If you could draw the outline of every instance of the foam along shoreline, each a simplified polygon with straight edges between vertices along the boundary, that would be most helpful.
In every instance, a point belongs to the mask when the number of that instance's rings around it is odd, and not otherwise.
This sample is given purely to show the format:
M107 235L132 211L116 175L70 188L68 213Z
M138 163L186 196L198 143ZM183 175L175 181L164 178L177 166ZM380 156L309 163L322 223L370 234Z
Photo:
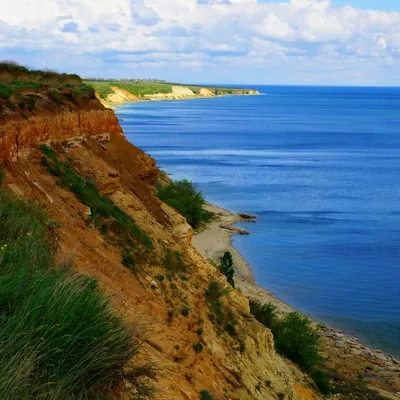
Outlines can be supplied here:
M360 343L358 339L347 335L342 331L327 325L316 322L320 328L321 342L324 356L328 367L339 371L345 375L359 378L360 374L365 376L371 388L390 399L396 400L400 399L400 361L393 357L385 354L380 350L370 348ZM231 252L235 269L235 283L237 288L246 296L257 300L262 303L273 303L277 308L278 314L283 315L295 309L279 299L272 293L256 284L254 275L248 263L233 245L232 236L238 234L249 234L243 228L235 228L234 224L240 222L255 222L255 217L245 214L236 214L215 205L208 203L205 208L216 214L217 218L207 225L204 229L197 232L193 235L192 244L202 256L209 260L218 261L225 251Z

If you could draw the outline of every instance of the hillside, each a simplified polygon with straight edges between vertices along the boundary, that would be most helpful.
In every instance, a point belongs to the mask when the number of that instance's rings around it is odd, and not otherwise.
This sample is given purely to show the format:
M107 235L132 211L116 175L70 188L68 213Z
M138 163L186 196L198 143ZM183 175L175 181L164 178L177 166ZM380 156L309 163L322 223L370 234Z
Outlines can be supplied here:
M189 85L156 81L122 81L86 80L84 83L94 88L100 100L104 105L109 106L131 101L156 100L171 100L197 98L205 98L228 95L255 95L260 93L252 89L241 89L217 87Z
M2 174L1 196L10 200L1 204L1 218L19 212L27 222L17 230L36 239L26 253L27 271L23 276L27 286L38 273L50 276L48 283L52 301L57 302L56 282L69 288L70 274L97 279L100 296L109 296L111 309L103 316L97 313L96 321L122 317L127 334L132 336L133 349L124 340L119 347L105 345L116 333L103 328L104 344L76 344L66 353L59 353L57 374L52 377L44 366L55 361L49 358L52 354L34 342L47 335L62 322L63 330L50 337L62 343L78 343L80 332L72 329L75 323L85 332L85 324L93 324L88 316L80 318L83 309L91 310L91 296L96 287L82 282L70 290L84 302L85 295L89 303L69 309L69 302L65 303L58 324L41 325L41 334L30 339L33 346L38 346L36 353L21 352L21 360L14 358L12 365L4 364L0 374L0 397L9 399L34 398L38 389L45 399L114 398L199 399L202 391L201 398L228 399L319 399L318 394L314 396L311 381L292 364L275 353L272 334L251 316L248 300L235 290L228 290L228 284L217 268L200 256L190 243L192 229L183 217L156 197L155 185L159 178L159 171L153 159L127 141L113 112L106 109L91 95L72 100L70 96L82 83L77 79L66 91L63 76L54 75L51 82L43 80L40 74L23 71L25 80L32 76L35 86L28 90L19 88L2 101L1 117L3 131L0 158ZM9 229L0 232L2 251L6 254L22 251L21 232L14 238L7 233L14 231L17 220L9 219ZM212 320L214 303L207 294L211 284L218 287L225 322L221 325ZM16 348L26 349L24 325L19 325L14 337ZM6 377L12 372L7 368L22 368L22 362L30 370L16 380ZM32 289L44 316L51 303L40 303L41 287L33 284ZM35 108L25 114L21 103L31 96L36 98ZM17 306L23 299L26 316L31 314L29 298L16 297L13 301ZM2 289L0 293L2 313L10 313L4 307L10 294ZM47 256L45 265L32 251L38 245ZM23 199L35 200L42 211L25 207ZM63 101L54 101L48 93L53 89L63 97ZM86 354L103 354L103 366ZM11 278L7 269L2 269L1 282ZM0 263L11 263L13 259L2 257ZM0 357L3 361L8 357L3 347ZM62 321L68 317L74 323L65 325ZM18 322L17 310L9 315ZM11 340L0 335L3 345ZM7 82L3 86L15 88L15 84ZM41 317L31 322L42 324ZM3 82L11 76L7 73Z
M230 283L218 267L204 258L192 245L193 229L213 217L203 210L194 215L194 205L201 205L203 200L188 182L172 184L150 156L128 142L113 112L103 107L92 91L75 76L22 69L4 64L1 79L4 96L1 101L0 194L0 399L14 400L39 398L47 400L99 399L218 400L316 400L324 398L316 386L321 375L313 375L314 381L295 364L277 353L273 334L265 322L264 308L255 312L248 299ZM27 111L24 105L30 97L36 98L35 107ZM382 399L369 391L366 397L356 395L355 399ZM312 365L307 372L321 373ZM334 395L335 400L350 398Z

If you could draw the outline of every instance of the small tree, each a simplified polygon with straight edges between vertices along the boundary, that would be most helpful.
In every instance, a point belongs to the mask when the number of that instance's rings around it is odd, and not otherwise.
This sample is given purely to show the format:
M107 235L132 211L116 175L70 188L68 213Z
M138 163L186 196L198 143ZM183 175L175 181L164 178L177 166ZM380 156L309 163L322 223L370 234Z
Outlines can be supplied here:
M221 263L220 264L219 269L227 278L228 283L233 287L235 287L234 278L233 280L234 275L234 272L232 255L228 250L227 253L226 251L221 259Z

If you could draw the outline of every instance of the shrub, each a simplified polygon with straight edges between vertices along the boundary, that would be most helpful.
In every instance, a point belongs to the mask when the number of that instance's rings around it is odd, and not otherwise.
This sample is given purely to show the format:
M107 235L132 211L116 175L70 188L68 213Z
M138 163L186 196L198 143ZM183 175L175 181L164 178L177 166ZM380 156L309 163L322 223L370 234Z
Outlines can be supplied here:
M239 349L240 353L244 353L246 349L246 344L242 341L240 341L239 344Z
M309 372L314 370L321 362L321 358L319 352L319 340L318 331L313 328L311 320L298 312L290 312L278 326L275 337L275 344L278 352L290 359Z
M164 259L163 262L164 267L173 275L177 274L178 273L187 271L189 267L189 265L185 263L181 254L177 251L173 251L169 248L168 248Z
M55 103L59 105L62 105L64 102L64 97L57 91L59 90L51 89L48 92L49 98Z
M182 315L186 317L189 315L190 311L189 307L186 305L184 305L181 310Z
M0 398L13 400L38 398L59 400L108 397L109 393L120 381L128 362L137 351L141 342L139 330L127 330L120 317L113 313L108 300L98 288L94 279L72 273L68 270L54 269L53 247L49 239L46 215L38 205L15 197L0 190L0 394Z
M228 323L225 325L225 329L227 333L231 336L236 336L237 332L235 327L232 323Z
M253 300L249 300L250 307L250 311L259 322L265 326L273 331L275 331L277 320L277 308L274 304L270 303L266 304L261 304L260 302Z
M322 371L318 369L311 373L311 375L316 385L322 394L326 395L330 393L331 393L331 385L328 376Z
M186 180L176 181L168 185L161 185L157 187L159 199L174 208L187 219L188 223L195 229L199 227L202 222L209 222L211 219L213 214L204 210L205 201L201 193L197 191L192 183Z
M200 393L200 400L213 400L214 398L210 392L206 390L202 390Z
M127 248L124 248L122 256L122 264L124 265L131 270L134 271L135 265L135 260L132 253L131 249Z
M198 355L198 353L202 352L203 348L203 347L202 343L199 342L193 345L194 352L195 351Z
M233 287L235 287L234 278L233 280L234 274L234 270L233 265L232 254L228 251L226 252L225 252L222 258L219 266L219 270L220 270L222 274L224 274L227 278L228 283Z
M159 281L161 282L165 280L165 276L163 275L157 275L155 278Z
M209 317L211 321L216 323L221 326L221 330L223 328L232 336L236 336L236 330L234 326L238 323L236 319L235 315L229 308L224 306L222 299L222 297L229 293L229 289L224 287L219 281L213 280L209 284L205 292L207 303L210 310Z
M214 302L219 300L222 296L226 294L226 290L223 286L219 281L215 280L211 281L207 288L205 292L207 299Z

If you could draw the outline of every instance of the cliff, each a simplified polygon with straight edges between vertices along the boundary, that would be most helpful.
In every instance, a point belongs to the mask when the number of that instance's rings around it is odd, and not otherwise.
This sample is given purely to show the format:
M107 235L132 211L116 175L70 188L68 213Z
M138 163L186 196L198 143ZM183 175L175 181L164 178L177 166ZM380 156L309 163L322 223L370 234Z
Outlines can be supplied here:
M259 91L252 89L239 89L229 88L207 87L188 85L163 83L156 81L85 81L96 90L97 97L105 107L111 108L116 104L118 104L135 101L179 100L184 99L207 98L230 95L259 95Z
M309 379L292 364L275 353L272 334L250 315L248 300L238 291L231 289L224 299L224 305L235 327L235 334L222 330L212 321L210 307L205 294L210 282L215 281L228 290L227 282L217 269L203 258L190 244L192 230L184 218L171 208L157 199L154 185L158 178L159 171L153 159L127 141L114 114L103 108L95 98L73 107L66 103L58 107L45 107L45 97L43 103L36 111L22 117L16 113L4 112L1 117L2 142L0 160L7 171L4 186L19 196L39 201L47 210L50 218L57 227L57 242L59 258L73 265L74 269L82 274L96 277L100 285L111 298L114 309L123 316L127 324L141 321L146 328L146 337L139 354L140 358L152 362L157 372L154 382L157 400L185 399L199 399L200 390L208 390L217 399L258 400L281 399L320 399L312 388ZM151 251L139 244L135 245L135 263L134 270L128 268L121 255L121 247L116 244L117 237L107 236L91 217L93 211L86 205L66 186L60 185L60 176L46 168L45 159L41 144L46 144L61 162L65 163L77 174L95 183L101 194L112 200L114 205L125 212L152 241ZM131 387L127 384L115 392L115 399L132 398ZM179 254L175 260L170 254Z

